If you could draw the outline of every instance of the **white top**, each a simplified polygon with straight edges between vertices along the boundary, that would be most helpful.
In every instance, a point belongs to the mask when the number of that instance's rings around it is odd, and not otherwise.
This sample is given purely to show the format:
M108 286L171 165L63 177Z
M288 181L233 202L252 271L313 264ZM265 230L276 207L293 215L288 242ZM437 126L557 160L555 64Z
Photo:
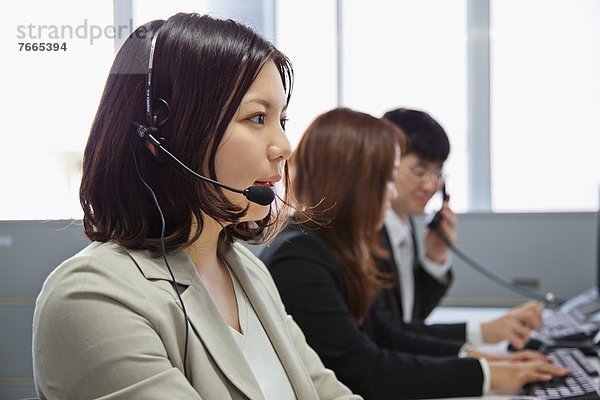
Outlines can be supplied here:
M242 333L230 327L231 333L251 368L266 400L286 400L296 399L293 389L281 363L269 339L245 293L234 275L230 274L233 282L236 298L240 325Z
M400 286L401 298L402 314L404 322L408 323L412 321L413 317L414 299L414 276L413 269L414 261L413 242L412 240L410 226L400 219L398 215L391 210L387 211L384 223L388 234L395 263L398 282L396 283Z

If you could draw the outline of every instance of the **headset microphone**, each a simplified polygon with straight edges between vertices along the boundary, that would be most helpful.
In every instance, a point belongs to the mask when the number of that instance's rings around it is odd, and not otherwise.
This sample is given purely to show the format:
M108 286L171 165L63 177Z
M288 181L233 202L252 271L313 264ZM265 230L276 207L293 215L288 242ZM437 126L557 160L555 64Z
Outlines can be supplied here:
M220 187L227 190L244 195L248 200L254 203L265 206L271 204L273 201L275 196L273 191L270 187L264 186L252 186L242 190L233 188L214 180L199 174L187 166L165 148L153 134L158 132L158 128L144 126L136 122L132 122L132 124L136 129L138 136L146 140L156 148L158 148L196 177L204 181Z
M268 205L272 203L275 197L273 190L269 187L263 186L252 186L245 189L242 194L250 201L260 205Z

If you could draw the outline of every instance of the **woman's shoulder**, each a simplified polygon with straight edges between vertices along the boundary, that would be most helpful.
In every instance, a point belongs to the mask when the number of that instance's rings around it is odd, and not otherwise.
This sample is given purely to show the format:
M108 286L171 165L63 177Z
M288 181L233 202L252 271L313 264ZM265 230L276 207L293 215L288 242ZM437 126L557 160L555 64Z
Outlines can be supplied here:
M118 268L128 261L131 262L128 252L118 244L114 242L93 242L76 254L61 263L48 277L46 281L51 282L61 280L68 276L81 274L86 275L91 275L109 270L118 273L125 273L129 270L127 268Z
M300 224L290 224L269 243L260 254L260 258L263 260L276 256L287 255L295 255L307 257L314 257L321 258L330 254L330 250L325 241L318 236L315 230Z
M107 242L103 243L93 242L81 251L63 262L46 278L37 300L38 306L50 302L60 304L75 299L92 296L99 298L118 297L124 299L128 297L134 298L147 297L144 293L146 279L140 272L130 254L116 242Z
M337 270L337 264L333 253L328 244L312 229L299 224L295 224L289 226L276 237L260 254L260 258L267 266L273 275L275 268L287 270L289 268L296 269L297 265L302 265L302 270L306 273L310 270L319 271L326 270L330 273Z

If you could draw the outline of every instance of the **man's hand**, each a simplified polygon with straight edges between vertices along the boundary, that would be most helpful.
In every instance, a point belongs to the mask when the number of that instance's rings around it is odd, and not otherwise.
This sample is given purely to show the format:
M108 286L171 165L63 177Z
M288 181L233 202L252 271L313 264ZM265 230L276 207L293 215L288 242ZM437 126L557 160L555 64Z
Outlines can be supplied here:
M504 315L494 320L482 323L481 328L482 338L485 343L496 343L503 340L509 341L512 346L517 349L522 349L527 341L532 330L536 329L541 325L542 317L542 310L536 301L531 301L519 306L511 309Z
M424 243L426 257L440 264L445 263L448 258L449 246L444 240L440 238L437 232L428 229L425 234ZM438 228L439 232L451 243L455 242L456 236L456 216L449 207L447 200L443 204L441 211L442 219Z

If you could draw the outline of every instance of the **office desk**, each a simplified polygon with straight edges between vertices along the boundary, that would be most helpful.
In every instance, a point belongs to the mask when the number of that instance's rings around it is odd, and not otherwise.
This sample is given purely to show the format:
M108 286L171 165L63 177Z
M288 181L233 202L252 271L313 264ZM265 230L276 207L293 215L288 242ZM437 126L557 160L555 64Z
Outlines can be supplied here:
M427 319L427 323L446 323L467 321L472 322L481 322L493 319L498 317L505 313L508 309L504 307L458 307L442 306L436 308Z

